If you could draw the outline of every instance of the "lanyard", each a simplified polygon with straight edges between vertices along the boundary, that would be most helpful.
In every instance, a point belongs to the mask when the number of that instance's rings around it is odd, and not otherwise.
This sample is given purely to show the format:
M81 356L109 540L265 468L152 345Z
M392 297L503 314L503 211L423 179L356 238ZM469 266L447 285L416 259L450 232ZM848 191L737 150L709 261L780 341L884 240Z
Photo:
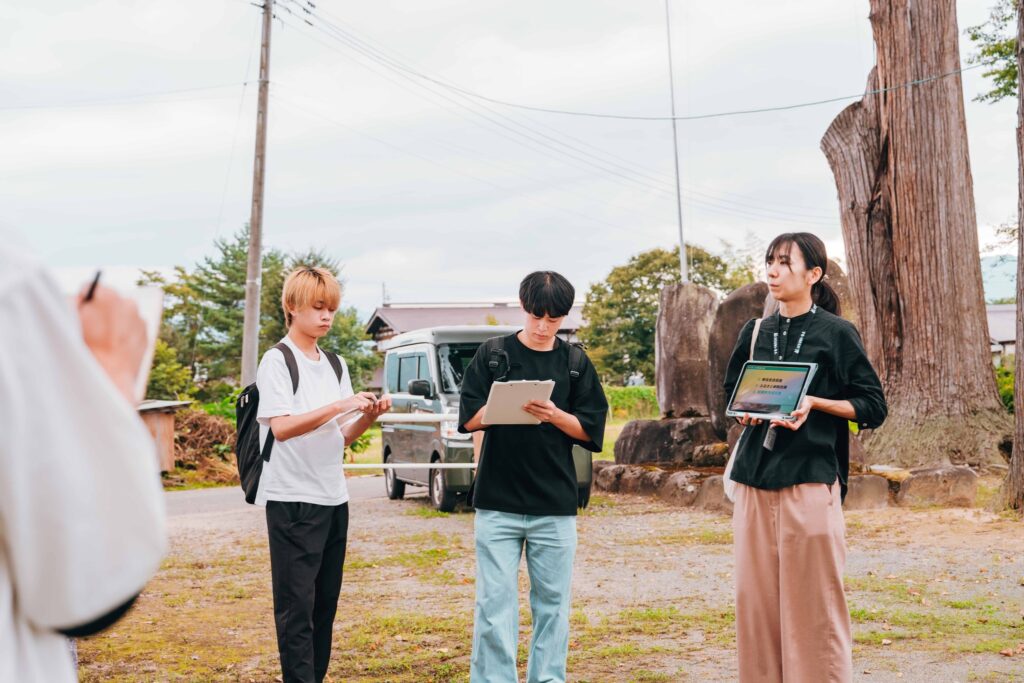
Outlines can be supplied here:
M779 361L783 361L783 356L779 350L779 333L777 330L773 335L773 358ZM810 320L805 326L800 335L794 351L794 357L798 356L802 348L803 343L810 325ZM813 303L810 312L812 316L816 315L817 309L817 305ZM781 314L777 314L780 321L781 319Z

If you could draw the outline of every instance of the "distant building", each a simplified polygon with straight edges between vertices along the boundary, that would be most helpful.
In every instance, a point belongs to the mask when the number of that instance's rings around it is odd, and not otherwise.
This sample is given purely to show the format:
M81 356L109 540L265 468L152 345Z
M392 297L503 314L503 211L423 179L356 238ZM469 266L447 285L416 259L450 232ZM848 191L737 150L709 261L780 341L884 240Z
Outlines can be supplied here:
M380 343L399 334L430 327L462 325L521 325L525 314L518 301L504 301L489 303L386 303L376 309L370 318L365 329L380 349ZM578 331L584 324L582 313L583 303L576 303L567 315L559 332L561 337L570 341L576 341ZM368 389L378 392L383 382L382 369L377 369Z
M986 306L991 351L993 364L998 368L1007 357L1015 355L1016 331L1016 304L991 304Z

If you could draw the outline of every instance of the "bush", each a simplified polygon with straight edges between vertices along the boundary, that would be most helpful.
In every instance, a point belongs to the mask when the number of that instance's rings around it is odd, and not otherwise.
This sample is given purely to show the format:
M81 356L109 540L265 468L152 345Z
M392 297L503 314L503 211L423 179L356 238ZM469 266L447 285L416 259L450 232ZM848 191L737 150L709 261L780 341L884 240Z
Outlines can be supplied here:
M611 416L618 419L646 419L659 417L660 413L654 386L632 386L630 387L605 387L606 396L608 400Z
M995 369L998 392L1003 403L1009 412L1014 413L1014 372L1012 367L1001 366Z
M236 425L236 421L235 404L241 391L234 391L217 401L213 401L201 404L201 409L210 415L225 419L231 424L234 429Z

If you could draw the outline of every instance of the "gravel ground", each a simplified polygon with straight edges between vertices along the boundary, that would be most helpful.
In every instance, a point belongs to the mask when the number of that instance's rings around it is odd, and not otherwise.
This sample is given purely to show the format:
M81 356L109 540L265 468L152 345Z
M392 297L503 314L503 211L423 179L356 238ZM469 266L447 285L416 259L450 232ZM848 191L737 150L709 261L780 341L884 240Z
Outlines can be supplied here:
M977 510L887 510L848 513L848 595L855 623L855 681L1024 681L1024 539L1020 521ZM731 681L736 675L733 632L731 526L727 517L666 506L637 496L599 495L579 521L580 542L576 563L569 678L574 681ZM171 554L131 615L109 632L80 644L82 681L272 681L278 678L263 511L249 508L176 515L170 519ZM466 681L472 624L474 562L471 513L435 514L421 497L397 502L379 498L353 503L345 581L337 621L330 681ZM530 632L523 571L521 652L525 652Z

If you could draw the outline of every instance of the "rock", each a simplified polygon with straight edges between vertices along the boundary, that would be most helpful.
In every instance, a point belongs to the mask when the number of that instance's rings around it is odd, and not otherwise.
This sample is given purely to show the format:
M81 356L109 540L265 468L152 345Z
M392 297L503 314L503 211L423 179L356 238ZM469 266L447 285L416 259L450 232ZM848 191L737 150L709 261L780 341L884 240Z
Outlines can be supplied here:
M635 494L640 492L642 478L646 472L643 468L634 466L627 466L621 476L619 483L619 492Z
M729 429L727 435L727 443L731 454L743 431L744 427L738 423L734 423Z
M656 494L670 473L660 469L654 469L645 472L642 476L640 482L639 493L647 495L651 495Z
M929 468L912 469L910 474L901 484L895 501L900 505L935 505L969 507L973 505L977 491L978 475L968 467L958 466L942 466Z
M682 419L642 420L633 421L626 424L615 444L615 460L617 464L670 463L688 465L693 463L695 448L718 441L709 418L684 418Z
M687 283L667 286L662 290L656 329L656 391L662 416L668 418L708 416L707 390L709 337L718 301L713 291L703 286Z
M619 465L613 464L608 466L603 465L599 468L595 468L594 477L594 482L598 488L610 492L616 492L619 490L620 480L626 468L624 465Z
M884 508L888 506L889 496L889 483L887 479L876 475L851 475L848 481L848 491L843 506L847 510L864 510Z
M708 381L707 390L709 414L719 438L725 439L729 428L735 421L724 414L729 397L725 395L723 384L727 366L742 328L749 320L760 316L768 290L767 283L757 282L742 287L732 292L719 306L716 311L709 336L708 353Z
M669 474L664 480L658 492L658 496L663 500L671 504L682 506L693 506L700 489L701 473L691 470L685 470Z
M731 515L733 510L733 503L726 497L723 482L723 477L720 475L713 475L704 480L699 492L695 501L695 507L706 511L727 513Z
M722 442L699 446L694 449L693 460L694 467L725 467L729 454L729 447L727 443Z

